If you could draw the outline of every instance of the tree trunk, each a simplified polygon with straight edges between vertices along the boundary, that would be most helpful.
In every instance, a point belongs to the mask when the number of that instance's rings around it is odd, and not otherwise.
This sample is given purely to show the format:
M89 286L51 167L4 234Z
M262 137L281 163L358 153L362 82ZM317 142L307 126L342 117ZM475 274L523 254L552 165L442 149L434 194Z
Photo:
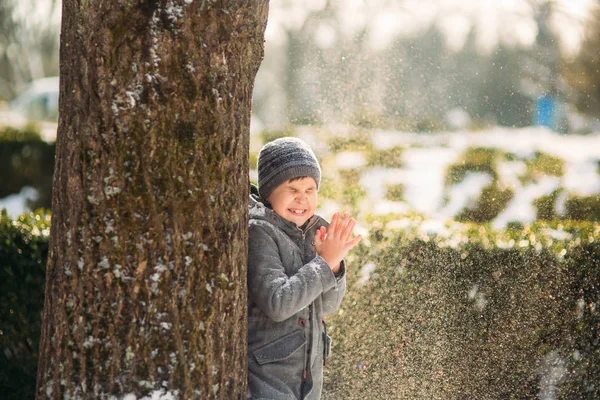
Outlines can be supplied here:
M171 394L174 398L246 398L246 280L249 122L253 82L262 57L268 1L209 1L189 0L86 2L63 0L61 43L60 111L53 193L53 212L37 388L37 399L136 397Z

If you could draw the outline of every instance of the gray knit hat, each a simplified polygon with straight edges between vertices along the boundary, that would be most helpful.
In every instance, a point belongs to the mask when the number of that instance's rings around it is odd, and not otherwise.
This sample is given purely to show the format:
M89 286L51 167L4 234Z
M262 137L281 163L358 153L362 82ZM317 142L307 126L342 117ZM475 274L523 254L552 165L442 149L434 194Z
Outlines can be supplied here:
M317 158L309 146L303 141L299 139L291 137L284 137L275 140L264 145L260 151L258 157L258 183L260 196L265 199L270 195L273 190L283 183L291 179L305 176L314 178L318 188L320 183L321 175L321 170Z

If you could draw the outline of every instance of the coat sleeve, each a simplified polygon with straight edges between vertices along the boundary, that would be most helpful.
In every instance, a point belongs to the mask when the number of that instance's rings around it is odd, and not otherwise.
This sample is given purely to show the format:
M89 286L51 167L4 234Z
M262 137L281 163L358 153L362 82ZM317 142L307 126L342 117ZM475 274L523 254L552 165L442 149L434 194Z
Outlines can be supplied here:
M346 264L344 260L342 260L339 273L336 278L336 283L334 287L330 289L323 293L322 297L323 309L323 314L330 314L336 311L339 307L345 294L346 286Z
M268 317L277 322L286 320L311 303L323 293L335 287L337 282L326 261L318 255L299 269L296 274L288 277L285 272L279 253L277 245L272 237L260 226L251 223L249 227L248 288L249 297Z

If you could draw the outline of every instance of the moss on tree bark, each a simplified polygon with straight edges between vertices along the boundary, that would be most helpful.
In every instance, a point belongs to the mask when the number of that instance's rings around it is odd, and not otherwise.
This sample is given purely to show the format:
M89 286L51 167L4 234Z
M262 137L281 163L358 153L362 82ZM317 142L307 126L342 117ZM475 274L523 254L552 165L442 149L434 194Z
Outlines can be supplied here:
M253 81L262 57L268 1L146 1L82 2L64 0L61 39L60 111L53 190L53 212L36 398L106 398L133 393L137 398L159 391L181 398L213 397L230 399L246 396L246 279L249 122Z

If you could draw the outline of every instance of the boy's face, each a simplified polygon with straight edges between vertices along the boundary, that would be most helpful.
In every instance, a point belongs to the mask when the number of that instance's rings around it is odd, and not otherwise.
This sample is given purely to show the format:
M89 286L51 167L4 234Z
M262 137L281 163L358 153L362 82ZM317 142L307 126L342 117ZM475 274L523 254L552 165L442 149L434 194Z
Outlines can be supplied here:
M305 177L300 179L292 181L287 181L278 186L267 198L276 213L285 219L296 224L300 228L315 212L317 201L317 186L315 180L310 177Z

